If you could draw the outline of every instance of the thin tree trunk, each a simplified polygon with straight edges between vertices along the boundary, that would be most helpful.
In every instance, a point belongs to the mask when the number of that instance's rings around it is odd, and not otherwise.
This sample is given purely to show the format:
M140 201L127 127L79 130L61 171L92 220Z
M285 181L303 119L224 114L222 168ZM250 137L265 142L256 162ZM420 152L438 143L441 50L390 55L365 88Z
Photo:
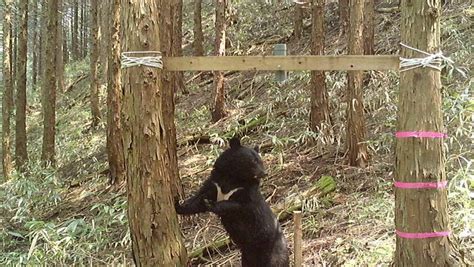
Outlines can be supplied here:
M339 23L340 36L344 35L346 33L349 26L349 0L339 0Z
M33 90L35 90L37 83L38 71L37 73L38 61L38 38L39 34L38 33L38 7L39 1L33 1L33 7L31 19L32 19L32 25L33 33L32 40L31 44L32 44L31 52L32 56L31 75L31 82Z
M100 7L99 12L99 38L98 36L99 42L99 48L100 54L99 52L100 72L100 88L106 87L107 80L108 58L109 51L107 49L110 42L110 26L108 22L110 18L110 1L101 1L99 7Z
M310 124L312 130L316 132L322 130L323 124L328 124L330 121L328 99L328 94L325 81L325 73L322 71L311 71L311 101ZM313 0L312 7L312 55L324 55L325 28L324 23L324 16L325 0Z
M73 13L72 34L71 46L72 48L72 56L73 60L78 60L79 58L79 0L74 0L73 9Z
M373 55L374 53L374 19L375 19L374 0L365 0L364 9L364 29L363 33L364 37L364 54L367 55Z
M46 166L50 164L53 166L55 165L55 119L56 97L56 53L55 49L57 44L57 32L58 0L47 0L47 13L48 11L47 20L47 31L45 53L45 73L43 81L42 96L43 101L44 127L43 135L42 154L41 159Z
M3 174L4 180L10 180L13 167L11 149L11 135L10 122L13 103L12 71L11 66L12 57L11 50L11 26L12 4L12 0L5 0L4 4L3 35L3 73L4 91L2 99L2 158Z
M119 185L125 182L125 165L122 134L123 132L121 122L122 103L121 74L121 63L120 30L121 26L120 24L121 14L120 0L112 0L110 10L111 8L110 21L111 29L110 34L111 38L109 43L108 54L109 65L108 72L107 111L107 151L111 182L113 184Z
M445 133L446 129L443 124L442 105L442 86L439 71L429 68L418 68L400 73L400 81L398 123L397 127L398 131L427 131ZM447 196L447 188L415 189L395 188L395 223L397 231L407 233L429 233L449 231L449 222ZM421 182L446 182L444 146L441 138L412 138L398 138L396 147L395 181L410 183ZM439 0L427 1L409 1L403 0L401 6L401 42L431 53L437 53L440 48L440 22L441 8ZM466 266L455 244L455 240L448 236L411 239L401 237L397 235L394 266ZM425 57L425 55L403 48L400 55L405 58L412 58Z
M83 59L87 57L88 51L88 36L89 38L87 27L88 23L92 24L92 20L88 20L87 11L86 13L88 0L82 0L81 11L81 59ZM97 1L93 1L91 2L95 2Z
M132 254L136 266L186 266L186 253L179 227L177 216L175 212L171 186L174 172L170 157L171 151L170 140L172 133L165 128L174 118L165 115L170 113L164 103L173 101L172 94L165 94L166 88L163 83L166 72L156 68L143 67L125 68L123 73L124 107L124 144L128 193L128 214L132 244ZM153 0L143 0L139 2L122 0L123 16L121 25L128 25L124 30L125 41L123 45L123 51L162 51L165 56L171 51L171 43L173 42L171 8L175 1ZM144 31L142 25L147 25Z
M303 29L303 11L302 4L296 3L294 3L294 36L296 40L299 40L301 38Z
M58 24L57 29L58 31L57 36L58 34L56 53L57 64L56 68L57 80L57 90L62 93L65 89L64 81L64 77L63 44L63 23L62 25L63 18L62 16L63 12L61 11L58 16ZM58 5L60 10L64 10L63 5L63 0L58 0Z
M64 65L70 64L69 63L69 57L68 40L68 31L67 31L69 27L66 27L66 25L63 25L63 59ZM63 20L63 24L65 21L67 20Z
M162 79L163 87L163 94L162 101L164 116L172 119L164 122L165 131L169 133L168 144L169 149L170 169L173 171L171 179L171 188L173 196L181 198L183 195L183 189L181 181L179 177L177 153L176 149L177 145L175 122L175 95L177 91L184 87L183 75L182 72L165 72ZM182 0L174 0L170 16L173 20L172 32L168 31L168 29L162 29L161 34L162 39L161 44L163 53L167 55L178 56L182 56ZM161 23L165 25L166 21L162 19Z
M347 77L348 77L347 104L347 111L346 144L348 151L349 164L352 166L365 167L368 159L368 155L367 146L365 142L366 138L366 134L363 101L363 71L349 71ZM349 54L358 55L363 54L363 14L364 0L354 0L351 2L350 17L349 40Z
M212 119L213 122L216 122L223 118L227 116L227 113L225 105L225 80L224 75L222 71L214 71L214 78L215 90L213 98ZM226 1L228 0L215 0L216 15L215 30L216 34L215 45L215 55L220 56L225 56L225 49L226 39L225 35L226 29L225 17Z
M18 46L17 63L18 63L16 81L17 90L16 97L16 117L15 150L15 158L16 166L19 171L24 171L24 166L28 160L27 148L26 125L26 105L27 101L26 97L27 73L27 63L28 23L28 1L20 1L19 10L20 15L19 26Z
M99 92L98 88L99 84L98 76L99 60L99 40L98 9L98 1L91 1L91 34L90 38L91 46L90 71L91 75L90 76L91 83L90 84L90 94L91 108L92 122L91 127L96 128L99 124L101 117L99 105Z
M40 21L39 38L38 55L38 62L37 71L39 83L42 89L43 85L44 77L45 55L46 40L47 40L46 36L47 32L47 5L46 0L40 0L41 4Z
M12 80L14 91L16 91L16 80L19 63L18 65L18 25L20 24L19 19L19 13L15 14L15 12L13 12L13 20L14 20L12 24L12 37L13 39L12 44L13 42L11 49L12 47ZM14 6L16 6L15 2L14 1Z
M174 27L173 31L175 32L173 34L176 36L175 41L172 45L173 47L173 56L177 57L181 57L183 55L182 50L182 30L183 8L183 0L176 0L176 4L173 8ZM174 92L181 92L184 94L188 93L185 86L184 81L184 77L183 72L175 72L175 85Z
M194 36L193 44L194 54L196 56L203 56L204 54L204 50L203 46L204 38L202 28L202 17L201 12L202 0L195 0L194 3L194 12L193 16L194 20L193 30Z

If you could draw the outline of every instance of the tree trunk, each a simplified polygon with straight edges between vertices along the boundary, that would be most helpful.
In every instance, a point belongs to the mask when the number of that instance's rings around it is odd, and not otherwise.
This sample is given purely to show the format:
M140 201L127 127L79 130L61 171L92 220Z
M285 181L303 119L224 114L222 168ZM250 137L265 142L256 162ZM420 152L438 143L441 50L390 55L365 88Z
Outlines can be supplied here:
M328 124L330 121L328 99L328 94L325 81L325 73L322 71L311 71L311 100L310 123L310 127L314 132L321 131L323 124ZM312 47L311 51L313 55L324 55L325 28L324 23L324 16L325 0L313 0L312 5Z
M346 32L349 25L349 0L339 0L339 26L340 36L344 35Z
M66 25L63 25L63 59L64 65L67 65L69 62L69 57L68 40L68 33L67 31L69 27L66 27ZM67 20L63 20L63 24L65 21Z
M429 68L418 68L400 73L400 81L398 123L397 127L398 131L428 131L442 133L446 131L443 124L442 103L440 71ZM449 231L449 220L447 204L447 188L415 189L395 188L395 223L397 231L407 233L429 233ZM399 182L413 183L418 182L446 182L444 147L442 138L398 138L396 147L395 180ZM440 48L440 19L441 11L440 0L428 1L409 1L403 0L401 6L401 42L431 53L437 53ZM466 266L455 245L455 240L448 236L410 239L397 236L394 266ZM403 48L400 55L405 58L425 57L425 55Z
M365 167L368 159L368 154L367 147L365 143L366 135L363 101L363 71L349 71L347 77L348 77L347 102L347 113L346 144L348 151L349 164L352 166ZM350 17L349 40L349 54L356 55L363 55L363 16L364 0L355 0L351 2Z
M47 18L47 30L45 51L45 55L44 59L45 63L45 71L42 90L44 125L42 151L41 159L46 166L50 164L53 166L55 165L55 118L56 96L56 53L55 49L57 44L57 32L58 0L47 0L47 9L48 13Z
M364 39L363 37L364 43L364 54L367 55L373 55L374 53L374 18L375 20L374 0L365 0L364 9L364 32L363 30Z
M303 11L302 4L296 3L294 3L294 36L296 40L299 40L301 38L303 29Z
M79 0L74 0L73 7L73 16L72 31L72 36L71 43L72 57L75 61L79 59Z
M4 180L10 180L13 167L11 151L11 135L10 122L13 103L13 93L12 80L11 63L12 59L11 50L11 26L12 4L12 0L6 0L4 1L3 38L3 73L4 91L2 99L2 158L3 174Z
M19 26L17 64L17 73L16 82L17 86L16 103L16 112L15 155L15 162L18 170L22 171L28 160L27 148L26 125L26 105L27 101L26 97L27 73L27 58L28 28L28 1L20 1L19 10L20 17Z
M99 5L100 5L99 14L99 37L98 35L99 42L99 46L100 56L99 60L100 64L100 88L106 87L107 80L108 64L108 56L109 52L108 49L110 41L110 26L108 22L110 19L110 1L101 1Z
M202 0L195 0L194 3L194 15L193 13L194 21L194 25L193 30L194 36L193 45L194 55L197 56L203 56L204 54L204 50L203 46L204 38L202 28L202 17L201 12Z
M169 106L162 104L173 101L171 93L166 94L166 88L162 81L172 76L157 68L143 67L132 67L123 70L124 92L123 120L124 124L124 145L128 191L128 213L132 244L132 255L137 266L184 266L186 262L186 254L175 211L171 186L174 172L170 155L173 148L169 146L172 135L165 127L171 124L174 118L165 115L171 112L166 110ZM127 26L124 30L125 42L123 46L123 51L162 51L165 57L171 50L171 43L173 42L171 8L175 1L153 0L130 1L122 0L123 15L121 24Z
M46 0L41 0L40 24L39 35L38 59L38 63L37 70L38 78L41 88L43 87L44 75L45 57L45 53L47 29L47 5Z
M110 33L111 38L109 43L108 54L109 65L108 72L107 108L107 151L111 182L112 184L121 185L125 180L125 166L122 134L123 132L121 122L122 99L121 84L121 66L120 27L121 29L120 20L121 16L120 0L113 0L111 3L110 23L107 23L112 26Z
M99 105L99 92L98 88L99 84L98 76L99 60L99 36L98 13L98 1L91 1L91 31L90 40L91 44L90 71L90 94L91 110L92 120L91 127L96 128L99 124L101 117Z
M56 68L57 78L57 89L59 92L63 92L65 87L64 82L64 71L63 50L63 25L62 23L63 19L63 15L62 17L63 12L60 12L60 15L58 15L58 24L57 29L58 31L57 36L58 34L56 53L57 64ZM64 10L63 5L63 0L58 0L58 6L60 10Z
M173 48L173 56L177 57L181 57L183 55L182 50L182 30L183 8L183 0L177 0L175 6L173 6L173 19L175 20L173 24L174 26L174 33L173 33L176 37L175 42L172 44ZM180 72L175 72L175 84L174 88L173 88L175 92L181 92L184 94L188 93L185 86L183 72L179 71Z
M31 74L31 79L32 89L34 90L36 89L38 73L37 74L38 60L38 35L39 37L38 30L38 7L39 1L33 1L33 7L31 19L32 19L32 27L33 31L32 42L31 41L32 46L31 53L32 57Z
M214 78L215 90L213 98L212 119L213 122L216 122L228 115L227 114L225 103L225 82L224 75L222 71L214 71ZM215 56L225 56L225 47L226 41L225 33L226 29L225 18L226 0L215 0L216 16L215 28L216 32L215 45Z
M183 195L183 189L181 181L179 177L177 153L176 148L177 148L176 131L174 117L175 119L175 94L180 88L184 88L184 85L182 72L165 72L163 75L163 96L162 101L164 116L171 118L171 119L164 122L164 128L170 135L167 146L169 147L170 169L172 169L171 189L174 197L178 196L181 198ZM182 56L182 0L174 0L174 5L173 5L169 15L173 18L173 30L171 33L166 29L162 29L161 33L162 41L161 43L162 49L170 49L168 50L161 50L163 55ZM166 22L163 15L161 23L166 25Z
M90 37L88 34L88 28L87 26L89 23L92 24L92 20L88 20L87 6L88 1L87 0L83 0L82 2L81 9L81 55L81 59L85 59L87 57L88 51L88 37ZM93 1L91 2L95 2L97 1Z
M13 21L11 30L12 32L11 37L12 35L12 47L11 45L12 53L12 65L11 69L12 73L12 81L14 90L15 92L16 85L16 81L18 66L18 32L19 19L19 12L15 12L15 8L13 14ZM13 6L16 7L17 5L15 1L13 2Z

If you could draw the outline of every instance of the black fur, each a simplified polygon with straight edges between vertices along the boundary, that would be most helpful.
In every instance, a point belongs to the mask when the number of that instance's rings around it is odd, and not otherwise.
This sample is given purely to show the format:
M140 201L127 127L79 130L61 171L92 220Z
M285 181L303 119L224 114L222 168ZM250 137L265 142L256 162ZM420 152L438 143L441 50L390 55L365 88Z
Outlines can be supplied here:
M289 266L289 256L286 242L278 221L259 190L260 179L266 175L262 161L256 150L241 146L239 138L232 138L230 142L230 148L223 152L216 161L210 176L204 183L196 194L181 205L176 203L176 210L178 214L193 214L210 211L218 215L221 221L234 243L238 245L242 253L242 267L258 266L259 267L272 266L284 267ZM218 200L218 187L222 193Z

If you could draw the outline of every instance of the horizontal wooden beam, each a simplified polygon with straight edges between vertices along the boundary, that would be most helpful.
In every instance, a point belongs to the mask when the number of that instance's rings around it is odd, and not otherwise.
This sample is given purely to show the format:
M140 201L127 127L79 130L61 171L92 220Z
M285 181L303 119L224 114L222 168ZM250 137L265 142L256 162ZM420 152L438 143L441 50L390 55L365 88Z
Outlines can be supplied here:
M167 57L163 58L164 69L170 71L217 71L232 70L239 71L262 70L270 71L285 70L291 71L314 70L339 70L343 71L354 70L399 70L399 56L391 55L353 55L331 56L311 56L218 56L196 57Z

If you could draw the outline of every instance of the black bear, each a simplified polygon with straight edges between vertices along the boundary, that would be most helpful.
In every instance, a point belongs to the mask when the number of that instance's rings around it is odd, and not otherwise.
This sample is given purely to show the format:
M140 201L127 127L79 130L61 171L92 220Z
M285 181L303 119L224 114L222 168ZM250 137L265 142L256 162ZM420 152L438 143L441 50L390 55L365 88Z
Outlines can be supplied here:
M241 145L239 138L231 138L230 147L219 156L214 165L210 176L195 195L187 200L181 205L177 202L175 206L177 214L187 215L205 212L213 212L219 216L224 227L233 241L241 250L243 267L267 267L284 267L289 266L289 255L286 241L278 221L259 190L260 179L266 175L262 160L258 154L258 149L252 149Z

